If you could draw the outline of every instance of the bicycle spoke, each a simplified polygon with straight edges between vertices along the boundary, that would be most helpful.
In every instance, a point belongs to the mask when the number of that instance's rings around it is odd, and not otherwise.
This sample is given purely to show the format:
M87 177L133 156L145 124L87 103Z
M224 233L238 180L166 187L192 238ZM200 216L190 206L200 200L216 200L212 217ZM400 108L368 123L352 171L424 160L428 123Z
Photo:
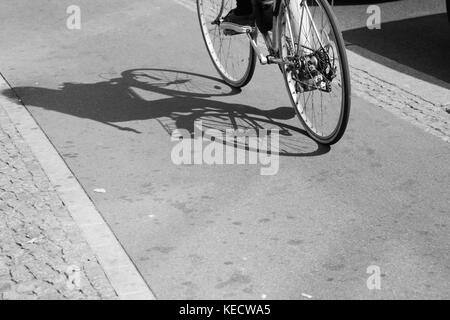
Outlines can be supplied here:
M249 77L254 67L254 62L253 51L250 46L247 35L243 34L231 35L226 35L224 31L220 26L221 21L224 17L234 6L234 1L226 0L198 0L197 3L202 30L209 53L217 69L224 79L231 85L242 86Z
M320 137L332 136L340 125L342 117L342 112L344 89L342 85L342 72L339 55L336 44L335 34L328 15L319 0L307 0L303 7L300 0L291 0L288 9L288 18L284 23L282 40L285 44L282 48L284 56L289 56L299 61L295 67L286 68L286 79L293 102L301 118L309 129L316 135ZM315 67L310 67L311 63ZM333 78L328 78L329 74Z

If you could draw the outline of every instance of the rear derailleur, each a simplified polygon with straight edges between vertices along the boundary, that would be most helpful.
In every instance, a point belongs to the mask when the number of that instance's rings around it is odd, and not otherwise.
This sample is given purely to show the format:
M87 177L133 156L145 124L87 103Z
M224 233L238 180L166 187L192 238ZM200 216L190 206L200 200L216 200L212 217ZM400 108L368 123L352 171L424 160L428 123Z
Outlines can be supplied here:
M310 54L301 56L295 56L291 58L291 63L287 70L292 72L292 78L297 82L297 91L302 92L317 90L323 91L328 93L332 91L331 84L337 73L337 67L333 65L332 66L328 53L322 48Z

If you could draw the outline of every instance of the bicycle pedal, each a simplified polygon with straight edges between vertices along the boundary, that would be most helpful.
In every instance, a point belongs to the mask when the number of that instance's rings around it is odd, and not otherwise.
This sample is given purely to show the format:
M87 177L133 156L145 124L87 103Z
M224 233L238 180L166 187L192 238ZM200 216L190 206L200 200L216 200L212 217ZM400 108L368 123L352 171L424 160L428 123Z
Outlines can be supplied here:
M255 28L250 26L232 26L234 25L228 26L221 26L221 30L222 29L225 36L231 36L241 34L253 33L255 30Z
M241 34L243 34L243 32L237 32L233 30L228 29L224 29L223 32L224 35L227 36L231 36Z

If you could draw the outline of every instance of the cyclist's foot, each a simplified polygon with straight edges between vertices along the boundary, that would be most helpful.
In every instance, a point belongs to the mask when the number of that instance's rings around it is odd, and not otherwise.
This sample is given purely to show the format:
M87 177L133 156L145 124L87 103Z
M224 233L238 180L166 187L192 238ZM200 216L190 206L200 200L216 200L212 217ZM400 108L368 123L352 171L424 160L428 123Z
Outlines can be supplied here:
M225 16L221 24L221 28L227 32L231 34L253 32L255 24L254 18L250 15L237 15L236 10L237 9L233 9Z

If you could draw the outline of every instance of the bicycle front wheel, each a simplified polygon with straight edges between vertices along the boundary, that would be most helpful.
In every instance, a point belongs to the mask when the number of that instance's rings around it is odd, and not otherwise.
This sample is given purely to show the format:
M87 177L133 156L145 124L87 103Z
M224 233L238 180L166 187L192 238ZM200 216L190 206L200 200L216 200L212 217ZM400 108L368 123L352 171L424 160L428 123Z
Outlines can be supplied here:
M349 119L351 99L350 78L346 53L342 36L331 8L326 0L285 0L286 6L282 7L279 23L281 56L287 63L283 65L283 74L288 92L293 106L300 120L311 137L320 143L329 145L338 142L343 135Z
M215 67L221 76L230 86L238 88L245 86L251 80L255 68L256 58L254 50L250 43L246 34L237 34L231 35L222 29L220 25L224 16L233 8L234 0L197 0L197 6L198 16L203 37L206 46L209 54ZM256 30L253 36L256 37Z

